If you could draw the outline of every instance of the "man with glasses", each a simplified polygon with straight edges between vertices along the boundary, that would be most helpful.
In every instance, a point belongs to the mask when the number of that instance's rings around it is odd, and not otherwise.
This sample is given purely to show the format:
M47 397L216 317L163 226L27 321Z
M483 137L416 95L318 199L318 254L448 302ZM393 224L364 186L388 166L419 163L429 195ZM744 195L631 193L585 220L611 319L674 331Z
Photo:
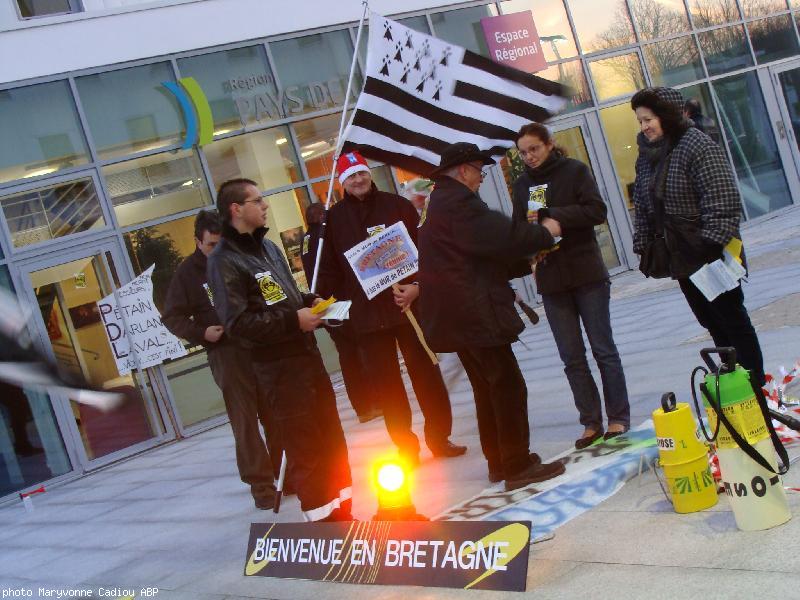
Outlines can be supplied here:
M259 406L268 406L292 470L292 477L305 519L309 521L351 520L352 490L347 448L336 405L335 395L312 333L321 323L321 318L310 309L322 300L313 294L302 294L297 287L283 253L275 243L265 237L268 205L254 181L246 179L234 179L221 184L217 194L217 205L223 221L221 242L208 259L208 276L215 307L227 334L248 356L240 378L252 377Z
M490 210L477 193L485 174L484 168L496 162L470 143L455 143L443 149L439 168L434 173L435 186L429 200L425 219L419 230L419 307L426 338L434 352L457 352L473 388L481 447L487 460L490 482L505 480L505 490L511 490L554 477L564 472L564 466L559 462L544 464L536 453L531 453L526 384L511 346L525 327L515 307L515 295L508 280L530 273L529 258L554 244L553 237L561 234L557 221L544 218L540 224L517 223L499 212Z
M242 481L250 486L256 507L270 510L274 502L274 478L280 467L281 451L268 408L258 401L251 374L243 375L250 365L246 355L226 334L214 307L207 276L207 258L220 241L222 222L217 212L202 210L197 215L194 226L195 252L180 264L171 279L166 298L162 321L171 332L195 345L201 345L206 351L211 374L222 393L234 439L237 467ZM259 430L259 420L264 430L267 443L266 447Z
M416 241L419 218L415 209L406 199L398 195L378 190L372 180L369 167L358 151L341 154L337 162L339 181L345 190L344 198L328 211L326 235L322 251L318 290L324 295L337 294L340 300L351 300L350 319L362 357L362 363L372 378L371 399L382 410L387 430L402 457L413 467L419 463L420 443L412 428L412 413L401 374L397 352L399 346L420 407L425 418L424 432L426 444L435 457L454 457L466 453L466 447L451 443L452 415L449 396L438 365L433 364L409 322L394 299L392 290L386 290L369 300L345 257L346 252L369 237L398 222L404 223L412 239ZM404 281L398 286L400 295L412 302L417 288L412 278Z

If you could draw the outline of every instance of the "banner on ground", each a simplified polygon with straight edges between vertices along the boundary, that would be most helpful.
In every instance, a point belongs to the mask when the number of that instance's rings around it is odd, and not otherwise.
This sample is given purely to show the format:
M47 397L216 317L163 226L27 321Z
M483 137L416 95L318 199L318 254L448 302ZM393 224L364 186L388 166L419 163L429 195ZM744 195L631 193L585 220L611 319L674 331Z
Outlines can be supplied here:
M418 254L417 249L404 223L400 221L377 233L345 252L346 257L368 299L372 299L381 292L418 271Z
M106 335L109 341L119 374L124 375L137 368L142 369L161 364L164 360L185 356L186 351L179 339L166 329L161 320L161 316L153 301L153 290L152 275L155 265L151 265L147 270L127 284L97 302Z
M294 578L357 584L406 585L510 591L524 591L527 577L530 531L530 522L388 522L365 521L359 522L305 523L252 523L244 575L251 576Z
M365 156L427 176L439 164L442 150L453 142L470 142L494 156L502 156L514 143L520 126L533 121L544 122L564 107L569 90L562 85L496 62L462 47L411 29L373 12L370 17L365 85L359 97L351 121L343 135L343 152L358 150Z

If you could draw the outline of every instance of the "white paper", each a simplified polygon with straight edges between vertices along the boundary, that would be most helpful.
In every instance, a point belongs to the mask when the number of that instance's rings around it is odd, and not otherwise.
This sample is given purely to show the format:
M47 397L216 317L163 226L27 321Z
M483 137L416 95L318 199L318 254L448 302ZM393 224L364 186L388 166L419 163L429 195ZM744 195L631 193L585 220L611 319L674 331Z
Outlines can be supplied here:
M726 251L723 254L724 258L705 265L689 277L690 281L703 293L707 300L712 301L720 295L737 287L741 279L746 273L745 268Z
M322 318L324 320L344 320L349 319L349 312L352 302L348 300L349 301L338 301L330 305L327 310L323 313Z
M119 374L125 375L135 368L143 369L163 363L165 359L186 356L186 351L179 339L166 329L153 300L152 274L155 265L151 265L146 271L118 290L97 302L107 337L109 341ZM116 302L118 297L122 308Z

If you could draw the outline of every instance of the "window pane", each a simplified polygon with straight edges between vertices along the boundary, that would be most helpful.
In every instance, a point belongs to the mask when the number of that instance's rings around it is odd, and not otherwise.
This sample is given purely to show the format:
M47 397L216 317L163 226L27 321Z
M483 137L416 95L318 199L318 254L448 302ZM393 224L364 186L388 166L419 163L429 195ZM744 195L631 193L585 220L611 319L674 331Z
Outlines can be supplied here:
M750 18L764 16L769 14L787 10L786 0L740 0L740 2L745 18Z
M607 49L611 49L632 43L635 39L625 0L567 0L572 15L582 52L587 53Z
M280 82L287 100L287 109L293 114L301 114L343 105L353 53L353 47L347 29L323 34L317 34L270 43L270 48ZM353 90L361 89L361 76L356 72L353 83Z
M21 16L25 18L68 13L74 12L70 6L70 0L17 0Z
M703 28L715 25L736 21L740 19L739 11L736 5L736 0L689 0L689 6L695 28Z
M8 440L7 450L2 452L2 461L0 461L0 497L39 483L53 477L69 472L71 467L53 412L51 402L46 394L29 390L21 390L0 382L0 440ZM6 266L0 266L0 288L11 292L15 290Z
M719 29L699 34L700 45L704 55L709 75L712 76L754 65L752 59L742 26L737 26Z
M789 14L752 22L747 25L756 59L759 64L784 58L797 54L800 50L794 28Z
M267 216L268 236L278 247L283 249L290 267L293 276L299 288L303 291L308 291L309 286L304 273L301 259L302 241L306 227L305 218L305 211L310 202L308 195L304 187L291 190L265 197L269 205Z
M295 123L293 125L305 166L310 179L329 176L333 168L332 160L341 119L341 114L329 115Z
M435 36L448 42L462 46L481 55L488 56L488 50L481 25L480 19L491 16L495 16L497 12L492 4L475 7L444 12L431 15L431 19Z
M190 150L149 156L106 166L102 170L110 197L120 226L126 226L211 204L211 198L197 156Z
M620 104L601 109L600 114L607 141L613 160L620 186L628 203L628 207L632 211L632 199L633 185L635 178L635 165L638 155L638 149L636 137L639 132L639 127L629 102Z
M508 0L501 3L501 10L504 15L518 12L531 11L545 57L548 62L554 62L563 58L569 58L577 55L577 50L574 39L566 14L562 0Z
M654 85L670 87L703 78L703 71L700 56L693 36L685 36L646 46L644 52L646 63Z
M173 95L163 87L162 82L174 81L172 70L168 62L79 77L76 81L80 97L97 151L102 160L174 144L182 140L184 129L180 108Z
M289 133L288 128L284 126L219 140L203 147L205 153L215 188L228 179L242 177L256 181L262 191L281 187L301 180L302 176Z
M722 145L723 141L717 115L715 111L707 82L686 87L680 90L686 102L696 101L700 106L690 106L686 109L689 119L693 122L694 126L711 137L717 143Z
M546 69L537 73L537 75L546 79L559 82L567 86L572 92L564 112L569 112L586 108L592 106L592 100L589 88L580 60L577 60L550 66Z
M0 199L0 204L11 234L12 242L16 248L93 229L102 228L105 224L95 186L90 178L87 178L16 194Z
M0 182L9 181L48 174L62 169L84 164L88 161L88 152L72 97L66 80L0 91L0 131L4 140L0 145Z
M179 71L182 77L194 76L208 99L214 119L215 136L258 122L269 122L286 116L285 105L276 93L275 81L267 62L264 47L260 45L229 50L178 60Z
M756 73L751 72L712 82L720 111L744 204L749 218L754 218L792 203L778 151Z
M638 54L633 53L590 62L589 66L599 101L623 95L632 93L644 87L644 79Z
M690 27L683 0L630 0L632 13L637 25L640 39L645 40L655 39L689 31Z

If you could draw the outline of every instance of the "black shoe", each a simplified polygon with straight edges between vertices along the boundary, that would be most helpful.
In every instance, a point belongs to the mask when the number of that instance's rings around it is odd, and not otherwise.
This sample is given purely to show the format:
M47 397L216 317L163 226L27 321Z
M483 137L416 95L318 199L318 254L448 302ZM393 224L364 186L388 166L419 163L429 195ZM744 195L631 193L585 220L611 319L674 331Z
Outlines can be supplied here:
M600 429L593 434L587 437L582 437L575 441L575 448L579 450L588 447L596 441L604 437L604 433L602 429Z
M545 481L561 475L565 472L565 466L560 462L556 461L551 463L541 463L537 465L531 465L514 475L506 479L505 484L505 490L509 491L524 487L530 484Z
M429 446L430 449L434 457L441 458L445 458L461 456L467 452L467 447L454 444L448 440L444 444Z
M489 481L492 483L497 483L504 480L504 476L502 470L498 470L494 471L490 469L489 472ZM532 464L537 465L541 464L541 457L536 453L531 452L529 455Z
M621 431L606 432L603 437L604 440L609 440L624 434L627 433L628 429L627 428Z

